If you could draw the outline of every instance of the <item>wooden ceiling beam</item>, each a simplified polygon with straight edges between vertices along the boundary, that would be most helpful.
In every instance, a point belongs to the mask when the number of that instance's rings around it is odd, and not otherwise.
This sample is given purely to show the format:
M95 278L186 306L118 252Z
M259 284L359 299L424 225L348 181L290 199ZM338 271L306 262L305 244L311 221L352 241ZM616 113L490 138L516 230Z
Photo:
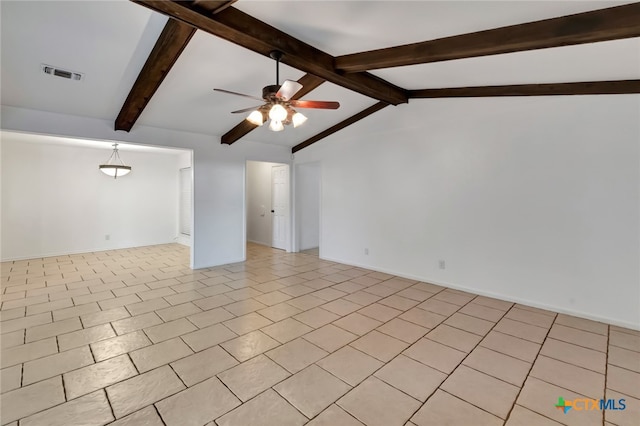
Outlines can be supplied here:
M127 97L115 121L115 130L123 130L129 132L156 91L196 31L194 28L176 20L169 19L152 50Z
M399 46L340 56L335 59L335 68L344 72L354 72L467 58L531 50L573 45L636 37L640 37L640 2L555 18L504 27Z
M196 29L191 26L170 18L167 22L137 78L122 107L115 121L115 130L124 130L129 132L156 91L196 31ZM212 14L219 12L238 0L196 0L200 7Z
M230 145L232 144L259 126L255 125L245 119L221 137L221 143ZM325 80L311 74L306 74L297 81L304 87L294 95L291 99L298 99L304 96L322 84Z
M473 97L538 96L571 95L600 95L623 94L635 94L640 93L640 80L621 80L617 81L605 81L583 82L536 84L507 85L493 86L465 87L410 90L409 95L410 99L427 98L450 98Z
M292 153L299 151L340 130L390 105L389 104L381 101L354 115L333 126L295 146L292 149Z
M212 16L207 11L194 2L182 1L142 0L130 0L136 3L169 16L182 22L263 55L268 56L272 50L279 50L284 54L281 62L307 73L315 75L325 80L369 97L395 105L407 102L407 95L405 90L369 73L343 74L334 69L334 57L279 30L233 7L229 7Z

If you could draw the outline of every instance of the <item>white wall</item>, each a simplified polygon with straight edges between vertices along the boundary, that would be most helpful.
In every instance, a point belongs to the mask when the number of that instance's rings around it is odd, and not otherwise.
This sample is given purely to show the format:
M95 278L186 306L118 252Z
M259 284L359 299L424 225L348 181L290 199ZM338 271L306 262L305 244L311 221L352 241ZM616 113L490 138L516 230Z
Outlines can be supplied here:
M247 241L269 246L272 246L272 167L278 165L277 163L247 161L246 168L247 223Z
M319 247L320 243L320 193L321 169L320 164L316 162L311 163L297 164L295 170L295 210L298 246L298 250L304 250Z
M322 160L322 233L323 257L542 307L640 329L640 97L636 95L484 99L444 99L412 101L409 106L390 107L296 154L296 163ZM446 270L438 269L439 259L446 260Z
M192 151L186 151L181 153L178 157L178 170L188 168L192 168ZM176 242L187 246L191 246L191 235L185 235L180 232L180 228L179 224L180 220L180 205L178 208L178 217L177 230L176 232L178 236ZM190 211L191 219L191 229L193 229L193 197L192 195L191 206L191 213ZM191 169L191 194L193 194L193 169ZM178 188L178 200L180 200L180 188ZM178 180L180 183L180 176L178 176Z
M63 254L166 243L173 242L177 236L177 181L178 158L175 154L121 151L121 158L134 169L128 176L117 179L111 178L98 171L98 165L106 161L111 153L111 146L105 143L103 149L60 145L41 142L35 143L25 142L14 135L4 134L2 140L2 260L40 257Z
M113 131L113 121L31 110L3 105L0 111L1 127L7 130L85 138L193 149L194 187L194 222L191 252L191 266L195 269L241 261L245 259L246 240L245 201L245 163L247 159L290 164L291 150L286 147L256 143L244 138L231 146L221 145L218 138L203 134L182 132L137 125L129 132Z

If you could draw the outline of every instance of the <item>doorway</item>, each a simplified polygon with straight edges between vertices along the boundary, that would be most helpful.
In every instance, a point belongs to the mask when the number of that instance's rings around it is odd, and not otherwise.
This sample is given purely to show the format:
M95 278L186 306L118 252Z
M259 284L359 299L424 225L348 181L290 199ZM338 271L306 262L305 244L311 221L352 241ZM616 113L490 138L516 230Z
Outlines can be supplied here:
M246 162L246 241L279 249L290 251L290 174L289 165L285 164L251 161Z

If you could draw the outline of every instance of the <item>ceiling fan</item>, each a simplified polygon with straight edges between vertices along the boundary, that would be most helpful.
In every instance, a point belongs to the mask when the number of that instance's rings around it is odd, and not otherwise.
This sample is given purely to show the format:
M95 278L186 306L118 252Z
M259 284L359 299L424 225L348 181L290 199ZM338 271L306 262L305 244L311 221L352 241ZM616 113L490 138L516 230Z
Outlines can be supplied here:
M302 89L303 85L295 81L289 80L285 80L283 84L279 86L279 64L282 57L282 52L278 51L272 51L269 56L276 61L276 84L265 86L262 91L262 99L256 97L222 89L215 88L212 90L266 102L261 105L234 111L231 113L242 113L252 111L247 118L249 122L255 125L260 126L270 119L269 129L273 131L280 131L284 130L284 125L293 124L294 128L304 123L308 119L301 113L296 111L294 108L333 109L339 109L339 102L331 101L296 100L292 99L295 94Z

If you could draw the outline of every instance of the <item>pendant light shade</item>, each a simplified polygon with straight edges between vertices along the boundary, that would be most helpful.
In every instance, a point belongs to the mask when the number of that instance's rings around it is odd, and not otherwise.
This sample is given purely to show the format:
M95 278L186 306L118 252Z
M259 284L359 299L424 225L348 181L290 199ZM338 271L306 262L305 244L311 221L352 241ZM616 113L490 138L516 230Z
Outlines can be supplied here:
M118 177L125 176L131 172L131 166L126 166L121 159L117 148L118 144L113 144L114 149L111 155L106 163L99 165L99 170L105 174L115 179Z

